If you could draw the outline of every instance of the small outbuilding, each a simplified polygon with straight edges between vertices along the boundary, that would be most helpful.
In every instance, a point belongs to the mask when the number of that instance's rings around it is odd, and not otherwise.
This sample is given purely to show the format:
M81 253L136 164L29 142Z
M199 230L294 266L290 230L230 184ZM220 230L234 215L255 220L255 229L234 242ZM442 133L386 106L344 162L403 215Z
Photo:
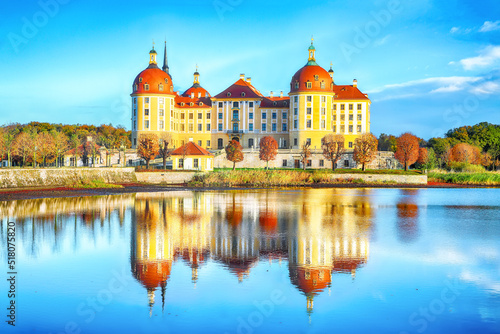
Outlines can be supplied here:
M214 159L214 155L205 149L191 141L186 144L176 149L171 153L172 165L172 170L189 170L208 171L212 171L214 165L213 161Z

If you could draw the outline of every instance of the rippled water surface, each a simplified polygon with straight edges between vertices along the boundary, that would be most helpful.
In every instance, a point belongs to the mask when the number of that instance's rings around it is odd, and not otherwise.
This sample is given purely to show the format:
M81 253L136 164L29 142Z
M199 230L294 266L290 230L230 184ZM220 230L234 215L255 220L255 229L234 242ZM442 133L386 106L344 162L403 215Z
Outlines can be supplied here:
M6 325L9 287L3 278L0 287L0 332L75 333L269 333L500 333L500 189L301 189L297 190L255 190L243 191L143 193L113 196L46 199L0 202L1 244L6 245L8 221L16 223L16 327ZM7 247L1 246L1 276L7 276Z

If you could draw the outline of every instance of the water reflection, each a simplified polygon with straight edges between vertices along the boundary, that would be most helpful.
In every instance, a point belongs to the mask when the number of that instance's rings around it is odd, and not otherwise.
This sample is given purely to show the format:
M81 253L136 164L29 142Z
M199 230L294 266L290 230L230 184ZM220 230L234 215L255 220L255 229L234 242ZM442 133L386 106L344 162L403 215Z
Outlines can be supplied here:
M131 268L135 278L146 288L151 309L155 303L155 292L160 289L163 308L165 297L165 289L175 262L182 260L192 268L192 280L195 284L198 279L198 269L209 259L222 265L241 282L250 275L252 267L261 260L288 261L290 282L306 296L308 313L313 311L313 298L331 285L332 273L350 273L354 279L357 269L367 262L369 253L369 234L372 218L372 211L366 197L338 196L338 190L332 189L320 193L306 190L298 192L278 193L274 191L213 193L180 192L157 194L137 194L134 207L135 213L132 227L131 250Z
M418 219L419 209L416 203L416 199L419 191L419 189L400 189L401 195L397 204L397 226L398 236L401 241L406 243L410 243L415 242L418 238Z

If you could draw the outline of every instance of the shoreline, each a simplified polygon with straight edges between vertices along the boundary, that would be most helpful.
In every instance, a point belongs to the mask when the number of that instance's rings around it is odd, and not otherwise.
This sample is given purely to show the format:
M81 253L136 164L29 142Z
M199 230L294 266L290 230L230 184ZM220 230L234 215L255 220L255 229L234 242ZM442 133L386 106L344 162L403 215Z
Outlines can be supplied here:
M286 189L309 188L404 188L409 189L456 188L499 188L499 185L473 185L446 183L429 182L425 185L405 184L381 184L359 183L353 184L349 183L327 184L317 184L293 186L259 187L199 187L189 186L185 184L169 185L165 185L134 183L129 183L119 184L123 188L93 188L87 189L63 187L31 187L11 189L4 189L0 190L0 201L22 200L27 199L76 197L91 196L99 196L114 195L143 192L183 191L214 191L237 190L268 189Z

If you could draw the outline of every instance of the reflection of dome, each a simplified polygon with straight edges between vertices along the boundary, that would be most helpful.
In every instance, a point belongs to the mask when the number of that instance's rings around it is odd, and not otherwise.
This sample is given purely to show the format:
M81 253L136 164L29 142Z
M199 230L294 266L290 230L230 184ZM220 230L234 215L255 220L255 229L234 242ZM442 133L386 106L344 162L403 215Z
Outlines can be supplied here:
M171 261L137 261L133 269L135 278L142 283L145 287L149 289L153 289L162 285L165 284L169 277L170 276L172 263Z
M351 273L366 263L366 259L364 258L357 258L351 259L344 257L340 257L338 258L334 258L333 265L333 270L337 272L347 273Z
M292 283L302 292L307 295L315 295L322 291L330 285L331 281L331 272L329 268L309 268L301 266L290 266L289 270Z

